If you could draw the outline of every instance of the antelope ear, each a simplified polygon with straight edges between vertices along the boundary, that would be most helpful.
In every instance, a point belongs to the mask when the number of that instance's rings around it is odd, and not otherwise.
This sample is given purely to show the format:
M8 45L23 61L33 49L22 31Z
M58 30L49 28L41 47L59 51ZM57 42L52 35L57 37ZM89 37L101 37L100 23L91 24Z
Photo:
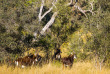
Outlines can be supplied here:
M73 55L72 51L71 54L72 55Z
M76 55L74 55L74 58L77 59Z
M35 61L37 62L38 60L36 57Z

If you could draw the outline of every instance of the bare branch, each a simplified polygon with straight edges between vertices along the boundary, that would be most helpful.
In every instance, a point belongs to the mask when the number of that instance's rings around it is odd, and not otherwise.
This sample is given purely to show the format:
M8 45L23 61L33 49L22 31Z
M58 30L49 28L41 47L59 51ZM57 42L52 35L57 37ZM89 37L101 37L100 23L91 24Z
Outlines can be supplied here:
M43 35L46 30L53 24L56 16L57 16L58 12L54 12L54 14L52 16L50 20L44 27L41 31L40 34Z
M67 4L67 6L69 6L73 5L73 0L71 0L70 3Z
M42 1L39 14L38 17L39 17L39 21L41 21L41 16L42 18L41 14L42 16L42 12L44 4L44 0L42 0Z
M90 3L92 9L93 11L93 5L94 4Z
M94 15L94 12L92 12L93 10L93 3L90 3L91 7L91 11L89 11L93 14L91 15Z
M46 15L50 12L52 12L50 11L54 8L52 6L50 9L43 14L39 20L40 22L45 16Z
M85 10L81 10L83 9L77 5L77 3L73 6L81 12L87 17L86 12L85 14Z
M94 4L90 3L91 7L91 9L87 10L83 10L79 5L78 7L77 3L73 6L76 8L81 12L87 17L86 12L91 12L93 16L94 13L93 10L93 5Z
M39 17L39 21L41 21L48 13L52 11L53 7L56 7L55 4L57 1L58 0L54 0L52 3L53 6L47 11L42 15L42 12L44 4L44 0L42 0L42 5L41 3L40 11L38 17Z
M74 6L73 1L73 0L71 0L70 3L67 4L67 6ZM79 0L74 0L74 2L77 3L78 1Z

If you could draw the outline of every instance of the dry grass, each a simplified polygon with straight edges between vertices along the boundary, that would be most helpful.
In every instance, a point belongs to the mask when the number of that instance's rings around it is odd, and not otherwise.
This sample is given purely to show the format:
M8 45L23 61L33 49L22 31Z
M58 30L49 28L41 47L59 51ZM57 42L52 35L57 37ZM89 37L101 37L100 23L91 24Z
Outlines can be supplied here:
M78 63L74 63L73 67L71 69L67 68L62 69L64 68L60 65L56 65L51 63L43 66L44 67L33 67L21 69L22 68L17 68L17 66L14 70L12 67L8 67L8 69L6 65L0 66L0 74L110 74L110 69L106 68L103 67L102 70L96 69L93 65L92 63L88 62L76 62Z

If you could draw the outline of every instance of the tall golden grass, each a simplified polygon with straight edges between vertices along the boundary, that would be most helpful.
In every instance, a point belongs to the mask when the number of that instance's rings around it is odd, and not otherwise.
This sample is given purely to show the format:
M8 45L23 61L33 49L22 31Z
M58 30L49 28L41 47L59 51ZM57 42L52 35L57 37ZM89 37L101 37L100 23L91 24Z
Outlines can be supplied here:
M108 68L103 67L102 70L96 69L93 64L94 63L86 62L76 62L78 63L74 63L72 68L71 69L69 68L63 68L63 66L62 65L58 65L51 63L50 63L46 65L44 65L41 67L35 66L37 67L33 67L23 68L25 69L14 67L16 68L11 67L7 67L7 65L4 65L0 66L0 74L110 74L110 69Z

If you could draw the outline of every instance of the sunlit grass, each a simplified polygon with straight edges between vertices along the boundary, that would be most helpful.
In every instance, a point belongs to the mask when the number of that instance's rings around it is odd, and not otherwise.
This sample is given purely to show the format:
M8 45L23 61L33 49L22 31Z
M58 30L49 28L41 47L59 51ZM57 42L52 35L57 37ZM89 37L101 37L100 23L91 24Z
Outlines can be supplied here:
M110 74L110 69L108 68L104 68L103 66L102 70L96 69L92 63L88 62L76 62L78 63L74 63L73 67L71 69L67 68L63 68L63 66L61 65L57 65L56 63L54 64L55 63L50 63L46 65L44 65L41 67L35 66L37 67L30 67L22 69L23 68L16 68L18 67L15 68L11 67L7 67L7 65L4 65L0 66L0 74Z

